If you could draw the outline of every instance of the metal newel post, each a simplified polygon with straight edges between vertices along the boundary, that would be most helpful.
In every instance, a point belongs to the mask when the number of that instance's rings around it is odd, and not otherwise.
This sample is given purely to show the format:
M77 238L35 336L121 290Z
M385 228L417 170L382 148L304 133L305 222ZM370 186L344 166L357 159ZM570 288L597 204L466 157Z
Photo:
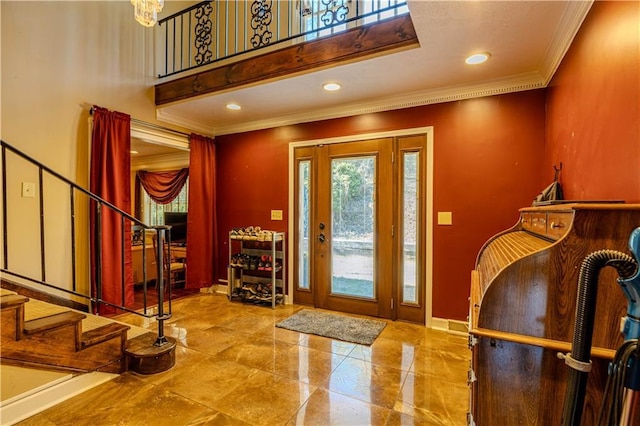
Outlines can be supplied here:
M156 227L157 237L156 252L157 264L157 278L158 300L158 311L157 315L158 327L158 336L154 346L162 346L168 343L167 339L164 335L164 320L166 319L164 313L164 289L165 279L164 275L165 269L164 262L165 238L167 227Z

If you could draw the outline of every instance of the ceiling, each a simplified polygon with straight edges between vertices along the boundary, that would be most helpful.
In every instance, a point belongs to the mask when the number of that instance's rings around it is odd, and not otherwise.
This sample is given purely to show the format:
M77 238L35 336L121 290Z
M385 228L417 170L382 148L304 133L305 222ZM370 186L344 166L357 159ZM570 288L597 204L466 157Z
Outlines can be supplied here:
M219 135L325 119L545 87L551 78L591 6L591 1L414 1L408 0L410 14L418 36L420 47L291 77L266 82L259 85L209 95L159 107L156 111L159 120L210 135ZM467 65L464 61L467 56L477 52L489 52L490 60L481 65ZM324 92L321 86L326 81L340 82L343 89L337 92ZM226 110L225 105L231 102L239 104L243 107L238 111Z
M160 156L175 153L177 149L174 147L159 144L152 142L146 141L140 138L132 137L131 142L131 148L132 154L138 157L143 157Z

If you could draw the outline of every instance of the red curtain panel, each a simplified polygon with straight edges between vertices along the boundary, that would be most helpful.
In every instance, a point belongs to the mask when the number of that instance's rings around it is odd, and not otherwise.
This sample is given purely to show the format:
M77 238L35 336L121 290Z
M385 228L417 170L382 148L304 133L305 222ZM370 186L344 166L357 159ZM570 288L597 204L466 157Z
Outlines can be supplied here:
M216 204L216 147L213 139L193 134L190 137L189 195L188 193L189 203L187 223L187 255L186 288L199 288L211 286L217 276L217 227Z
M130 158L130 116L123 113L110 111L100 107L94 107L91 154L90 191L127 213L131 211ZM129 221L124 220L124 227L120 216L104 205L101 210L101 237L99 241L96 213L96 202L92 201L90 218L91 272L93 294L108 302L118 305L131 306L134 300L132 265L131 258L131 229ZM99 244L101 251L101 295L96 293L98 276L96 252ZM104 305L98 305L96 312L102 315L116 312L114 308ZM124 256L124 266L122 261Z

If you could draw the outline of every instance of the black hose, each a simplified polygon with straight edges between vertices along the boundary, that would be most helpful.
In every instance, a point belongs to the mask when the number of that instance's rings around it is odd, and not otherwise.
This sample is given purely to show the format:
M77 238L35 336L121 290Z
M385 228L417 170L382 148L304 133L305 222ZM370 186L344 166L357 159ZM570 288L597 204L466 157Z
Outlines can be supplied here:
M583 260L579 275L575 325L571 352L569 356L579 363L589 364L592 340L598 285L598 277L600 270L607 266L615 267L621 279L629 278L634 275L637 267L635 260L627 254L611 250L601 250L592 253ZM579 426L581 421L588 375L588 371L581 371L570 367L563 413L563 425Z
M614 359L609 366L609 373L603 395L603 400L599 412L598 418L596 425L616 426L620 424L621 416L623 410L624 400L624 391L628 384L626 380L634 378L634 372L629 370L629 364L634 366L631 368L636 368L640 360L639 355L638 339L632 339L624 342L616 352Z

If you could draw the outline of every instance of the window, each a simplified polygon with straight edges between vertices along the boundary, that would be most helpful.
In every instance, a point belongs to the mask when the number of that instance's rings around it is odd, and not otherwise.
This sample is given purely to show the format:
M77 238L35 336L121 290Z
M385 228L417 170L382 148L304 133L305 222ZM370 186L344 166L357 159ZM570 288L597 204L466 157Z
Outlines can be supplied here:
M310 237L311 191L311 160L305 160L299 162L299 192L298 197L299 201L298 212L299 220L298 227L299 233L298 240L299 244L298 251L298 288L309 290L311 288L310 261L311 257L309 235Z
M402 254L401 259L402 265L402 303L418 304L419 298L418 292L420 288L419 283L419 265L417 262L417 243L419 240L420 212L419 208L420 168L419 152L404 152L402 160L402 183L401 198L403 215L402 220L402 231L401 240Z
M141 190L142 196L142 213L143 221L151 226L164 225L164 212L188 212L188 192L189 182L188 178L186 182L178 196L171 202L167 204L158 204L150 198L144 189Z
M361 9L359 13L361 15L366 15L362 23L366 25L367 24L395 17L409 12L408 7L406 4L406 0L378 0L374 1L361 1Z
M305 40L308 41L347 30L347 23L353 21L357 18L364 17L357 25L362 25L380 21L408 13L408 7L405 0L303 0L300 12L302 20L302 31L306 33Z
M304 24L303 31L308 33L305 38L307 41L346 30L346 24L339 24L347 19L349 12L348 1L326 0L312 0L305 2L308 6L302 11Z

